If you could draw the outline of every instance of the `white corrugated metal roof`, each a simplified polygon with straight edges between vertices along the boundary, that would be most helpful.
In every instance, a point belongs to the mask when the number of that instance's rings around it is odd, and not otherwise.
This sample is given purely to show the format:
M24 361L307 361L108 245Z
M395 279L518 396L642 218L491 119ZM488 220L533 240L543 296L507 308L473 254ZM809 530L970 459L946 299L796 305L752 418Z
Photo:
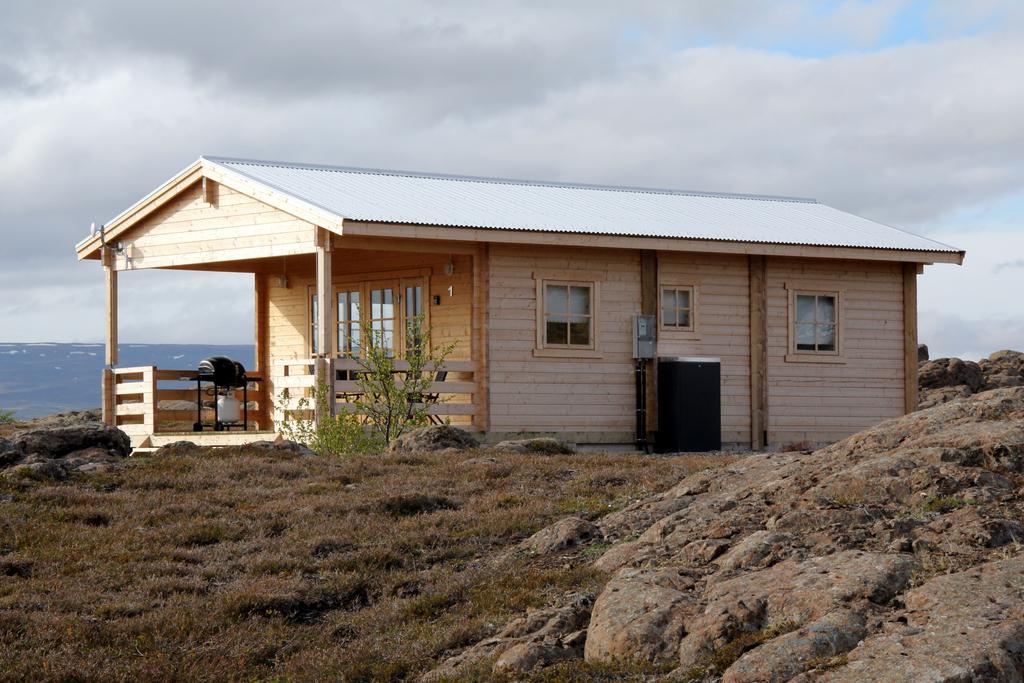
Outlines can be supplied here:
M456 176L212 157L203 159L348 220L479 228L732 241L799 245L874 248L958 253L954 247L829 207L811 199L649 189Z

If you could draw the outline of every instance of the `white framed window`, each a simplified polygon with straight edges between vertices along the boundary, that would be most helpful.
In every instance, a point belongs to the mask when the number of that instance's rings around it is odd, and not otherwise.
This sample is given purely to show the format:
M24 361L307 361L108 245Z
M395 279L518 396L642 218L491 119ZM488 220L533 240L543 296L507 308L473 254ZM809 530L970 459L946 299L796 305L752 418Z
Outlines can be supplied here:
M843 333L842 292L834 290L818 290L799 288L789 288L789 341L786 361L832 362L844 362L842 338Z
M665 285L660 288L659 317L661 329L667 331L695 331L696 301L696 294L695 287L690 285Z
M360 304L361 294L360 289L355 288L351 289L343 289L336 292L337 306L337 319L338 331L337 346L339 355L349 357L359 357L360 353L361 323L361 308Z
M540 280L539 284L538 319L539 347L543 349L571 349L591 350L595 349L595 321L596 283L580 281Z

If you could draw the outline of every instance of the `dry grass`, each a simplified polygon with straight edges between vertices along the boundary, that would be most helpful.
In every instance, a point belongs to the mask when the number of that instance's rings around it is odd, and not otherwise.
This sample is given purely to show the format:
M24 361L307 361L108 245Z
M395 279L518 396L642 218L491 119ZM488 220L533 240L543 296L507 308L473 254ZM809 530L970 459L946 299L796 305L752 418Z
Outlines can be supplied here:
M242 449L225 449L214 455L140 458L114 474L80 478L70 483L30 482L0 484L0 677L5 679L380 680L411 678L432 667L438 658L487 637L522 610L558 601L569 590L598 588L607 578L590 568L585 548L568 557L519 557L495 564L494 555L568 512L595 518L649 493L665 489L696 469L723 463L723 459L602 454L547 456L485 454L497 463L463 465L464 455L368 456L349 459L246 454Z

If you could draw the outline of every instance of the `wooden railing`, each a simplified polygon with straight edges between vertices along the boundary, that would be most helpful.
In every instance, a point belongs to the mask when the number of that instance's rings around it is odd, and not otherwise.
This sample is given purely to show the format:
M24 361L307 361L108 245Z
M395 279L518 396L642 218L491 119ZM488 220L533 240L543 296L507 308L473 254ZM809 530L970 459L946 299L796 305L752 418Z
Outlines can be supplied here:
M433 381L422 390L426 396L436 396L438 400L432 400L424 405L429 415L452 418L452 422L463 424L470 421L466 418L474 413L473 395L477 389L473 379L474 365L472 361L450 360L439 366L430 366L424 372L432 373L447 372L447 377L442 381ZM357 380L335 380L336 405L338 409L354 411L357 407L349 400L362 392ZM362 371L363 367L359 360L351 359L338 359L333 362L335 373L354 372ZM394 363L396 372L408 372L409 362L397 359ZM400 389L405 385L401 379L395 382Z
M161 370L153 365L113 369L109 377L109 409L117 426L130 435L147 435L162 432L190 432L197 417L195 387L161 387L166 382L195 382L196 370ZM281 423L286 410L292 419L312 419L315 407L316 359L278 359L271 362L269 385L263 382L249 386L247 407L250 429L272 429L271 424L261 424L272 416L274 423ZM473 361L451 360L440 366L431 366L425 371L433 373L446 372L445 380L431 382L423 391L427 414L464 426L471 426L475 409L473 398L477 390ZM325 363L328 368L326 377L333 377L335 411L357 411L356 399L363 392L359 382L350 378L366 370L359 360L351 359L335 359ZM395 360L396 374L410 369L407 361ZM202 407L203 422L213 421L213 408ZM188 402L189 407L168 405L168 401ZM202 397L204 403L214 399L204 391ZM400 389L405 384L400 377L397 382ZM272 387L273 396L268 396L268 387ZM235 396L242 398L240 390Z
M475 411L473 400L477 387L474 378L474 362L465 360L449 360L442 365L429 367L424 371L434 373L446 372L444 381L432 381L422 392L429 399L423 404L429 414L462 425L470 425ZM313 359L279 359L272 362L273 369L271 378L274 394L274 421L280 421L284 410L292 411L292 418L307 419L312 417L317 379L315 371L317 361ZM327 377L333 377L335 410L356 412L358 407L354 401L364 390L356 379L338 379L338 377L351 377L366 370L358 359L330 359L327 365ZM408 371L409 363L403 360L394 360L396 374ZM401 389L404 385L403 379L397 379L397 386Z
M270 403L273 409L273 419L276 425L283 422L287 410L291 419L307 420L311 419L314 406L314 390L316 383L314 359L274 359L271 363L270 387L272 387L273 397Z
M194 386L188 388L176 387L172 388L160 386L161 382L194 382L197 375L196 370L161 370L152 365L124 368L116 368L111 371L111 407L115 425L130 435L190 431L197 418L197 394ZM250 429L266 428L270 426L260 424L265 398L265 390L261 383L251 384L247 392L248 405L244 405L242 409L247 412ZM203 422L213 422L213 409L204 406L201 411ZM189 403L190 407L167 406L161 407L161 402L184 401ZM204 403L215 399L206 395L205 390L201 396ZM239 390L236 395L240 400L243 394Z

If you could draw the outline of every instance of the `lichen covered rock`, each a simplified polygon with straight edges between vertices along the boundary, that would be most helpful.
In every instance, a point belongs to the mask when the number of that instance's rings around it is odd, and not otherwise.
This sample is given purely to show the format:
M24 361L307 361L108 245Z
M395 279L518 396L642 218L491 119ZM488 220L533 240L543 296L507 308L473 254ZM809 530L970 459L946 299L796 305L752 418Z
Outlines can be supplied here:
M431 452L449 450L460 451L474 449L479 447L479 443L468 431L449 425L432 425L414 429L402 435L390 443L387 449L389 453L406 452Z
M131 453L130 439L122 430L99 423L89 421L54 427L38 427L17 432L9 439L0 439L0 471L5 479L12 481L48 480L62 480L73 472L94 473L109 471Z

